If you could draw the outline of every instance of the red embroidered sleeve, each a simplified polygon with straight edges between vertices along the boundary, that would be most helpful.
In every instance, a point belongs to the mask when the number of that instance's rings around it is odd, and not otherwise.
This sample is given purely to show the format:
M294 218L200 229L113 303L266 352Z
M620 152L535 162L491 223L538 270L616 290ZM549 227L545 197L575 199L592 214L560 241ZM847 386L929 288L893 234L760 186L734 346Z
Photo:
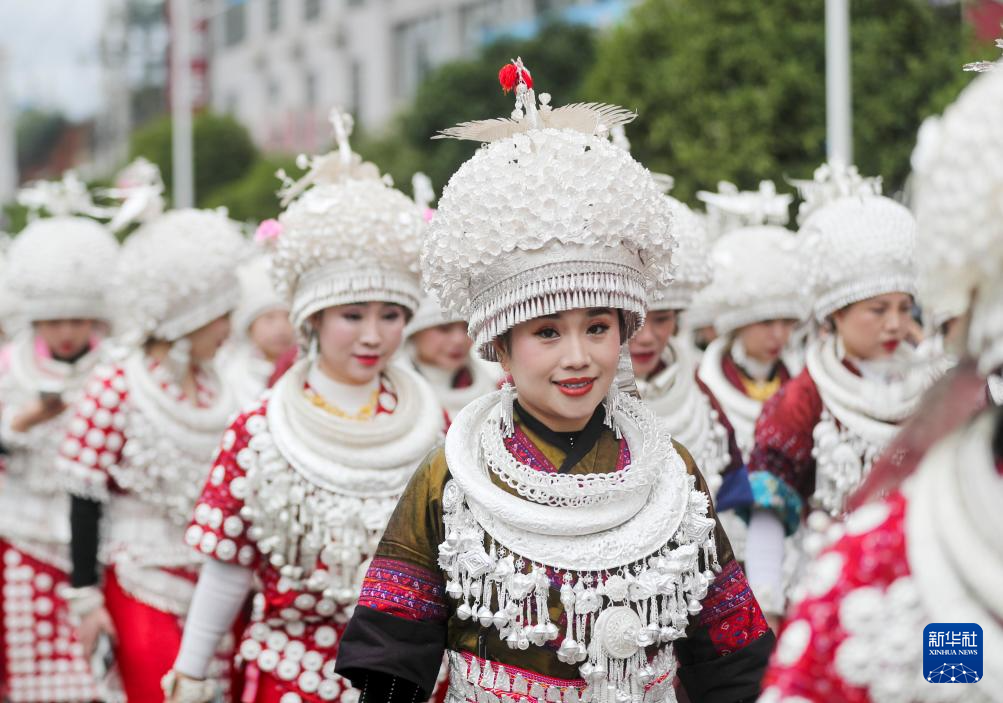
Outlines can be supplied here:
M909 574L904 527L906 500L898 492L882 503L869 504L851 515L846 522L847 534L812 563L805 577L807 597L791 608L765 678L762 701L805 700L814 702L843 701L847 703L869 703L872 699L866 689L848 682L839 672L840 648L849 638L841 622L840 612L851 593L862 587L872 587L883 593L898 579Z
M403 560L377 557L373 559L363 582L359 602L360 607L368 608L412 621L445 621L447 617L444 583L440 572L433 572Z
M718 654L723 656L742 649L769 632L769 627L747 581L744 571L737 561L731 561L715 579L702 603L699 622L708 629L713 647Z
M776 510L790 530L797 525L804 504L814 492L815 462L811 452L814 446L813 431L821 416L822 402L814 382L806 370L785 385L765 404L756 425L755 446L750 456L749 471L756 506Z
M74 495L100 501L107 501L109 492L115 487L108 470L121 461L125 444L126 402L129 393L123 370L120 366L102 366L97 369L85 388L85 393L72 410L73 416L61 447L58 467L68 491Z
M258 408L238 416L224 434L216 460L202 493L196 504L193 517L185 535L186 543L218 561L256 568L260 559L260 552L248 535L248 525L241 515L248 489L246 476L247 454L253 451L248 446L251 435L247 428L249 422L265 422L266 400Z

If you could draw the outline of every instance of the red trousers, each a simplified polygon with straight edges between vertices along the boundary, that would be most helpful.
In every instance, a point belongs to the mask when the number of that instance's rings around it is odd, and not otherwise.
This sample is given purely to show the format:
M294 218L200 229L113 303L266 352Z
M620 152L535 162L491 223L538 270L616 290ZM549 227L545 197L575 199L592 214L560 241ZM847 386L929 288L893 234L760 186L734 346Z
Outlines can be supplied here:
M110 568L106 571L104 588L106 607L116 628L117 638L115 652L117 665L127 700L131 703L163 701L163 695L160 685L161 680L171 668L179 650L183 623L177 615L161 611L137 600L123 590L115 576L114 569Z
M115 576L114 567L106 570L104 591L106 606L115 626L118 639L115 652L117 666L128 703L158 702L164 699L160 684L164 675L171 669L179 651L183 632L184 618L157 609L136 599L123 590ZM240 691L243 686L241 674L233 665L232 652L217 655L227 666L225 681L228 696L230 691ZM242 632L249 617L245 611L234 625L234 633Z

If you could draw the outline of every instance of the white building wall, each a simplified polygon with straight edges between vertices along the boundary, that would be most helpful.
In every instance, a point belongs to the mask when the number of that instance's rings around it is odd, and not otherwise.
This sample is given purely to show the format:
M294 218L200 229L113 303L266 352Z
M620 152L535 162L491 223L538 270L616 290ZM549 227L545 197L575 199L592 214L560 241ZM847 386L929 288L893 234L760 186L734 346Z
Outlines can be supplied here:
M242 40L228 44L226 34L227 13L240 12L232 8L241 0L215 0L212 34L213 48L210 63L211 106L214 110L232 114L249 128L256 143L268 152L312 152L331 142L327 114L336 106L353 111L363 129L380 131L414 93L426 73L441 63L475 53L487 32L534 18L541 8L559 9L574 5L600 4L606 0L278 0L282 17L278 29L269 29L270 0L243 0L245 31ZM320 13L314 20L304 17L307 3L320 3Z

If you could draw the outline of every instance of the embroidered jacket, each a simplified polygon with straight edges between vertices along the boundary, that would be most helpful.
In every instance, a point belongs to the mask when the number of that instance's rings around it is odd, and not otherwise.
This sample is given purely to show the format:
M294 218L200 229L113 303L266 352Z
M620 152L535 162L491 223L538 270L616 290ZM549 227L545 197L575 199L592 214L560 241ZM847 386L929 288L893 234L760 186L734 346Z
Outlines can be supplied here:
M333 670L342 635L354 605L358 589L342 591L330 587L325 575L336 568L334 550L359 550L357 561L365 564L372 551L364 544L333 542L321 549L316 568L310 575L300 574L262 543L273 540L269 527L259 523L262 510L267 511L268 496L254 495L252 472L261 465L258 461L281 462L289 478L296 475L271 442L267 417L269 403L278 401L265 397L256 407L239 415L227 431L184 538L187 543L210 558L254 569L259 587L251 622L244 634L238 650L244 661L278 680L281 687L305 703L337 700L355 695L348 683ZM345 504L344 523L365 519L377 536L395 500L375 499L369 505L373 515L352 515L349 500ZM392 415L397 397L384 378L375 415ZM353 581L361 580L362 572L350 575Z
M430 691L444 650L451 651L452 687L463 686L462 678L484 688L487 677L503 693L522 701L535 694L548 700L569 700L568 691L585 687L578 666L562 662L557 655L560 639L538 646L512 649L495 628L483 627L476 619L457 616L456 601L445 593L445 578L437 563L439 546L445 539L443 493L451 474L442 449L429 457L411 481L390 522L363 583L359 605L343 642L337 670L352 678L368 670L392 674ZM714 532L722 569L710 585L699 614L691 617L685 636L674 644L680 664L679 676L693 700L737 701L757 694L759 677L774 640L721 527ZM630 462L630 448L599 422L593 438L579 437L569 447L565 439L517 411L515 434L504 442L510 453L525 465L542 472L562 472L585 475L620 470ZM565 622L559 579L547 569L551 583L548 599L551 623ZM506 688L484 675L486 663L506 671ZM686 450L676 444L690 474L696 475L698 488L707 489ZM493 484L515 495L515 491L494 475ZM656 678L649 687L672 685ZM516 680L526 684L522 694Z

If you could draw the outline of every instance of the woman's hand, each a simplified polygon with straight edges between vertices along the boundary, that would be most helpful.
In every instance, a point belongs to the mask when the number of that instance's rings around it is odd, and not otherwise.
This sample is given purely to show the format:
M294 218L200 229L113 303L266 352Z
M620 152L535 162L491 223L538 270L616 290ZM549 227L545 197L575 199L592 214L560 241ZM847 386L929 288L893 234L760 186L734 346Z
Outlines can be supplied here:
M113 622L106 608L102 606L95 609L82 617L78 629L78 637L88 658L93 655L99 639L102 634L107 635L115 643L117 636Z
M217 691L215 683L202 679L192 678L173 669L161 680L161 687L164 693L164 703L208 703L216 697Z
M11 427L15 432L22 433L26 432L35 426L59 416L67 407L60 398L56 397L51 400L38 399L32 402L11 421Z

